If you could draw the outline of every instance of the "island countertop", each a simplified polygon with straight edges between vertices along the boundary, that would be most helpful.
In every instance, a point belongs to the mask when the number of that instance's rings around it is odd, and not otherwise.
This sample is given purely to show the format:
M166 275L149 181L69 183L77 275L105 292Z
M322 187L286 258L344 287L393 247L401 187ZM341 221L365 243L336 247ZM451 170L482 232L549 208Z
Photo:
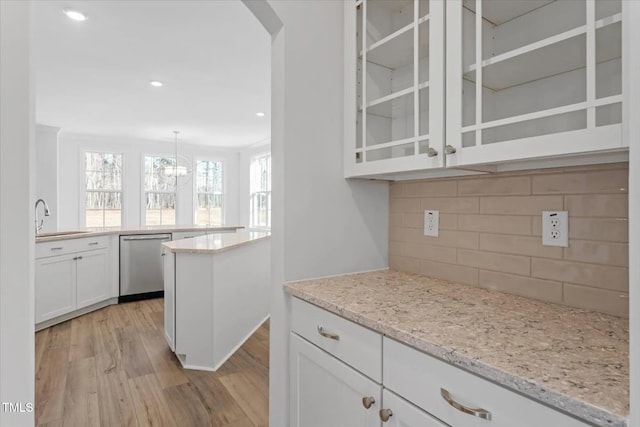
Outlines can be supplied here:
M250 244L269 237L271 233L267 232L249 231L242 230L235 233L213 234L163 243L163 246L167 248L174 253L186 253L213 254L229 250L244 245Z
M370 272L331 277L285 284L286 292L501 385L598 426L625 427L629 409L629 331L627 319L474 287L392 270Z

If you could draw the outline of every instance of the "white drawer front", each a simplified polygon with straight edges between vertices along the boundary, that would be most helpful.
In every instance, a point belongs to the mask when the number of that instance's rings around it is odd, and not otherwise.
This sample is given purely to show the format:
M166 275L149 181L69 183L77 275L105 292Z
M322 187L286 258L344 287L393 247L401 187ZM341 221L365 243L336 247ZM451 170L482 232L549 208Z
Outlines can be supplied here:
M452 426L483 427L586 427L587 425L575 419L449 364L405 345L385 337L383 343L384 368L383 373L385 387L393 391ZM484 410L490 413L491 421L461 411L448 403L442 395L442 389L447 391L452 402L474 410Z
M109 246L109 236L97 236L95 237L89 237L73 239L64 239L56 241L51 241L39 243L36 244L35 253L36 259L41 258L61 255L88 250L91 250L105 248Z
M372 331L318 307L293 297L292 304L292 330L336 357L360 371L380 384L382 377L382 335Z

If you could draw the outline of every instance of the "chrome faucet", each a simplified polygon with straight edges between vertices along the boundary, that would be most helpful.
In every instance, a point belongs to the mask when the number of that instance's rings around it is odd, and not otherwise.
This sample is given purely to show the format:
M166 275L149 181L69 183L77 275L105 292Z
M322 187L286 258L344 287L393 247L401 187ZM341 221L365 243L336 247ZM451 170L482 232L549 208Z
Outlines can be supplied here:
M40 222L38 222L38 206L41 202L44 206L44 216L50 216L50 212L47 204L45 200L41 198L35 202L35 232L37 236L39 230L40 231L43 227L44 219L40 220Z

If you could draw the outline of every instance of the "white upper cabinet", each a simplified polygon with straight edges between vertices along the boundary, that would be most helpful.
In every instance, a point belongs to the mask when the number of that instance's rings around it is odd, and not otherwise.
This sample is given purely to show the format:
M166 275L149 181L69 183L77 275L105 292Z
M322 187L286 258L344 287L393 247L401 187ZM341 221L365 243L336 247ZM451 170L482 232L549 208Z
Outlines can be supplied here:
M479 165L499 165L506 162L556 159L560 156L611 153L625 150L622 135L623 68L622 63L624 2L620 0L447 0L363 0L347 3L345 12L346 44L346 75L345 177L379 176L444 168L467 168Z
M447 156L447 166L453 166L499 162L594 152L622 148L621 122L622 118L622 5L620 0L540 0L518 1L496 0L447 1L447 143L457 151Z
M444 2L437 0L366 0L345 4L345 23L347 34L353 35L346 38L346 123L345 172L347 177L364 176L401 170L409 171L443 167L444 117Z

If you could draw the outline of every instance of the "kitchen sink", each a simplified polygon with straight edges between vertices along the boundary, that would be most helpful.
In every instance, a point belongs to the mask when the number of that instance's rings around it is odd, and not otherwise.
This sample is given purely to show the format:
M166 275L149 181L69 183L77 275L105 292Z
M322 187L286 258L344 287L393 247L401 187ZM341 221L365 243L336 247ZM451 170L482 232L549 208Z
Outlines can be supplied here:
M52 237L69 235L76 234L81 234L88 233L91 231L81 230L72 230L68 231L60 231L52 232L38 233L35 238L42 237Z

